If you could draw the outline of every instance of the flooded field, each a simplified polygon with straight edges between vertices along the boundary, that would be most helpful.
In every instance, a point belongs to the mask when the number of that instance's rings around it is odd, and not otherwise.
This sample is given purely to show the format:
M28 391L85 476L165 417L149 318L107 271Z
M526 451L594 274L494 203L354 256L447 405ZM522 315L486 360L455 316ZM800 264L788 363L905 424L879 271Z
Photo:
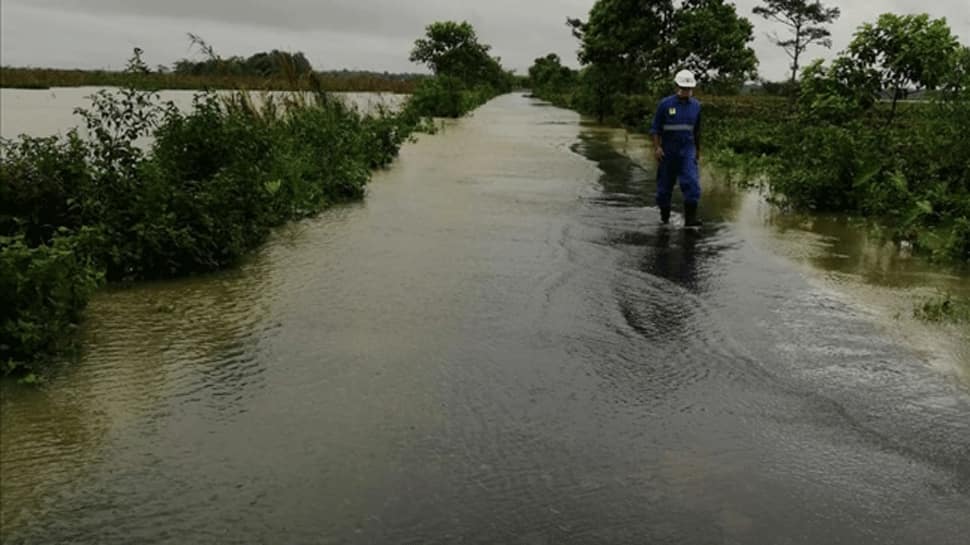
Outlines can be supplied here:
M607 543L964 544L970 532L970 366L965 332L912 321L912 299L933 288L967 289L967 273L933 267L881 247L843 218L779 217L757 196L706 177L701 232L660 226L652 201L653 177L642 140L519 95L507 95L403 149L401 159L374 177L366 199L284 228L242 267L210 276L103 290L91 303L82 329L84 352L41 388L2 384L0 457L3 543ZM46 118L35 130L48 134L64 127Z

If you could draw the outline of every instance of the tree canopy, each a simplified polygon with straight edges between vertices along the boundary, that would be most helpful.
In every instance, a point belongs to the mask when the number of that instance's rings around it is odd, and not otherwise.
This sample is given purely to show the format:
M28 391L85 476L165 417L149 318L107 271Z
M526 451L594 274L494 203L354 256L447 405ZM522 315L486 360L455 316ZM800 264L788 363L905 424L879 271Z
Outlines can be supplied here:
M747 19L738 15L734 5L723 0L688 0L675 4L674 0L598 0L591 10L588 20L570 19L566 21L581 42L578 60L585 65L599 65L613 75L613 86L616 91L627 93L642 91L653 82L670 80L673 73L682 68L693 69L702 83L742 82L755 76L757 57L748 44L753 40L753 27Z
M830 31L821 25L833 23L840 15L840 9L836 7L831 8L823 6L820 1L798 0L764 0L764 5L753 8L753 13L761 16L768 20L779 23L789 28L792 36L786 40L774 35L770 36L773 42L784 49L791 59L791 83L796 81L800 65L800 58L810 44L816 43L825 47L831 47Z
M499 86L508 78L500 63L500 59L493 58L489 53L491 46L479 42L475 29L467 22L442 21L433 23L426 27L426 35L416 41L410 56L410 61L426 65L437 75L457 78L468 85L486 84Z
M291 72L295 75L302 75L312 71L312 65L302 52L293 53L284 51L273 50L269 52L259 52L247 58L236 56L224 59L213 55L202 61L180 60L175 63L174 72L183 75L221 75L270 77L280 75L286 75Z
M538 88L552 92L562 92L570 86L574 84L576 80L576 73L568 67L562 65L560 57L557 54L551 53L543 57L535 59L533 66L529 68L529 79L534 88Z

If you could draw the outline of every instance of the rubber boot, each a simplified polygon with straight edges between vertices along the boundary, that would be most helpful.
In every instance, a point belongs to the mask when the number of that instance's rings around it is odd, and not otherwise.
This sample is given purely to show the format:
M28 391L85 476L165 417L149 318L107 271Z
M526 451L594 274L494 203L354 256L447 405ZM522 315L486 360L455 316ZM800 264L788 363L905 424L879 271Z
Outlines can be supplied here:
M671 211L671 207L660 207L661 220L662 224L668 224L670 219Z
M698 217L697 213L698 209L698 203L685 203L685 227L700 227L702 223Z

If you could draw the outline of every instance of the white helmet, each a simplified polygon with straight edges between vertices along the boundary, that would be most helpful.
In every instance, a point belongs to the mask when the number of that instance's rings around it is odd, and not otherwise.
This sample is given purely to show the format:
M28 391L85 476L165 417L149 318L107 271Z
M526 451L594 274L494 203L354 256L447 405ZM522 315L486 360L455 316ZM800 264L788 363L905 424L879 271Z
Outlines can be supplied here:
M694 75L691 71L687 70L682 70L676 74L675 78L675 82L678 87L685 88L692 88L696 87L696 79Z

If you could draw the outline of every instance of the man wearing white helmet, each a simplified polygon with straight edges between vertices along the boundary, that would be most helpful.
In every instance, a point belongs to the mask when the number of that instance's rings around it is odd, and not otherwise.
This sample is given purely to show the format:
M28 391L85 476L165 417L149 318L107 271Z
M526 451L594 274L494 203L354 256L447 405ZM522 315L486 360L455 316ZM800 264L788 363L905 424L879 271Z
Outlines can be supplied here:
M696 227L700 225L697 213L701 193L699 177L701 103L692 96L697 81L691 71L683 70L674 77L678 92L660 101L650 131L652 136L658 168L656 203L661 213L661 221L665 224L669 222L674 184L679 180L685 207L685 227Z

